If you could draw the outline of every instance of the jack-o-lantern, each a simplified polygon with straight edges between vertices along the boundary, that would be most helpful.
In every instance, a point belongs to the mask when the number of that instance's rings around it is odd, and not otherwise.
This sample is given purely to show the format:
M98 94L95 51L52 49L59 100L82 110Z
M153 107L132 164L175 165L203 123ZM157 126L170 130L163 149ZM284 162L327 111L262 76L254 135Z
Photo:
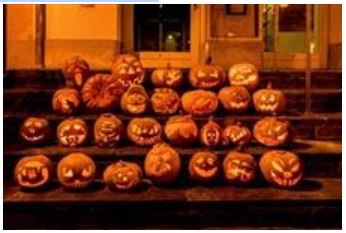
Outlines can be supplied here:
M223 168L225 180L230 183L241 184L247 184L251 182L255 179L256 173L256 162L253 157L249 154L232 151L228 153L224 159L223 164Z
M204 116L212 114L217 110L218 104L218 99L215 93L210 91L200 90L196 90L192 91L189 91L184 94L183 95L181 100L182 104L182 107L184 111L192 115L199 116Z
M166 138L170 141L169 142L175 145L182 146L189 145L193 143L197 140L198 134L198 128L196 124L190 115L176 115L178 116L173 116L168 119L165 125L164 129Z
M182 71L179 69L170 67L169 63L166 68L160 68L156 69L152 72L151 79L152 82L154 86L159 87L167 87L174 88L178 87L182 84L183 80L183 78Z
M132 85L135 84L142 84L144 80L144 74L145 76L144 70L141 63L137 57L133 55L129 54L122 54L117 56L116 56L113 61L111 69L113 74L116 78L118 80L127 88Z
M260 113L272 115L277 115L283 113L286 109L286 98L283 92L279 90L272 89L271 83L269 83L266 89L262 89L257 91L253 94L253 100L256 111Z
M218 97L220 101L224 108L225 109L230 112L238 113L247 111L248 108L251 100L251 97L248 91L245 87L239 86L231 86L229 87L225 87L220 90L218 94Z
M127 90L122 96L121 99L121 108L125 113L134 114L141 114L145 112L148 107L149 103L149 98L143 86L139 85L131 85Z
M136 144L140 146L148 146L153 145L161 140L162 130L162 128L159 122L152 118L146 117L148 118L135 118L130 121L127 127L127 134L129 139Z
M290 135L290 126L288 121L281 119L280 119L273 117L266 117L256 122L253 131L254 136L257 141L262 144L269 147L276 147L284 145L289 141Z
M88 79L83 87L82 92L82 99L88 109L95 112L110 111L119 104L121 96L125 90L124 86L119 82L112 76L107 74L96 74Z
M259 165L262 173L266 181L276 186L283 188L291 188L297 185L301 181L303 174L303 166L299 157L295 154L288 151L274 150L268 152L264 154L260 160Z
M209 119L209 121L204 125L202 127L200 131L200 140L202 144L208 147L213 147L217 146L221 143L222 133L222 129L216 122L211 119Z
M66 156L59 161L57 168L57 176L58 180L62 186L66 189L71 190L76 190L85 188L93 182L96 170L96 167L94 162L90 157L85 154L81 153L71 153Z
M167 115L176 113L180 106L180 100L179 96L173 89L167 88L155 88L154 93L151 97L151 105L154 112L158 114Z
M52 163L50 159L43 155L34 155L30 156L24 157L20 159L16 166L14 175L17 182L21 188L26 189L38 189L46 185L51 179L53 170Z
M247 63L239 63L241 64L236 64L232 66L229 70L228 75L229 81L232 86L243 86L247 88L248 90L252 91L256 89L259 81L258 72L255 66L251 64Z
M50 137L51 135L51 130L49 124L47 120L43 118L29 117L23 123L20 129L20 135L23 141L29 145L37 145L45 143Z
M149 179L151 179L154 183L161 184L167 184L172 182L176 180L180 172L181 168L181 161L178 152L171 147L167 144L163 143L159 143L154 145L152 149L147 153L144 163L144 168L145 172Z
M208 182L213 180L216 179L219 174L219 162L218 158L214 153L210 152L196 152L192 157L189 162L189 172L191 179L195 181Z
M66 81L66 86L72 88L81 89L85 82L89 76L90 71L88 63L83 59L80 57L76 56L72 58L68 60L67 60L63 68L63 73L65 77Z
M243 126L239 121L235 123L227 126L224 130L222 136L222 144L227 146L228 145L242 146L247 144L250 143L252 137L251 132L247 127Z
M109 113L105 113L107 114L103 114L95 121L94 128L94 136L95 142L98 146L103 147L112 147L118 144L122 137L124 129L123 125L121 120L114 115L113 115Z
M71 115L75 113L78 109L80 105L80 97L79 93L76 89L68 88L63 88L56 91L53 96L52 102L52 106L55 112L66 115Z
M57 132L57 138L60 144L64 146L71 147L76 147L82 145L86 142L88 134L88 129L87 125L85 121L79 118L70 118L63 121L58 125Z
M132 190L138 187L142 182L143 173L142 170L138 164L131 162L120 161L115 163L108 166L105 170L103 174L103 179L107 186L112 190Z

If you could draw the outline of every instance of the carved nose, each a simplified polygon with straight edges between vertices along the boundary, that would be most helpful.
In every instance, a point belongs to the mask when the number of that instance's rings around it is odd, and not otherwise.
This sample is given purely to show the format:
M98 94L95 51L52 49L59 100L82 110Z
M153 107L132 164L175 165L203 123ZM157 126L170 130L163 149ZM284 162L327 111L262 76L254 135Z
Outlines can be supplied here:
M283 172L283 177L286 179L290 179L292 177L292 173L290 172Z

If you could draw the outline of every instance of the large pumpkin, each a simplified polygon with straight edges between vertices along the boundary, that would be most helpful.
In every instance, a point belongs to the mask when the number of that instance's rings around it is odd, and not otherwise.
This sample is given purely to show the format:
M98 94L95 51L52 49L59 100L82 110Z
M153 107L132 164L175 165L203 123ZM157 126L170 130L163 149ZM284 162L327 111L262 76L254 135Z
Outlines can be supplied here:
M182 107L184 111L192 115L199 116L204 116L213 114L217 109L218 105L218 100L216 95L214 92L202 90L192 90L194 91L189 91L184 94L183 95L181 101L182 99Z
M226 181L230 183L241 184L247 184L251 182L255 179L256 173L256 162L253 157L249 154L245 153L230 151L226 156L223 161L223 165L224 177Z
M271 83L269 83L266 89L262 89L257 91L253 94L253 100L256 111L260 113L272 115L277 115L283 113L286 109L286 98L284 94L281 90L276 90L271 88Z
M50 137L51 135L51 130L49 124L49 123L46 119L42 118L32 117L28 117L23 123L20 129L20 135L22 140L29 145L37 145L45 143Z
M266 181L276 186L283 188L291 188L297 185L301 181L303 174L303 167L301 161L297 155L291 152L287 151L278 150L274 150L266 153L261 158L259 163L261 171Z
M225 110L229 111L230 112L237 113L246 112L249 107L251 101L251 97L248 91L245 87L239 86L232 86L228 87L225 87L220 90L218 94L218 97Z
M239 122L236 122L232 124L227 126L224 130L222 136L222 141L223 145L229 145L242 146L247 144L250 143L252 137L251 132L248 128L244 126Z
M189 170L190 178L195 181L208 182L213 180L216 179L219 174L219 162L218 158L214 153L210 152L196 152L192 157L189 162Z
M208 147L214 147L219 145L220 143L221 145L222 133L222 128L216 122L211 119L209 119L207 123L203 125L200 131L200 140L202 144Z
M59 89L54 93L52 101L52 106L55 112L66 115L71 115L75 113L78 109L80 105L80 97L79 93L76 89L68 88L61 88L63 89Z
M151 97L151 105L154 112L158 114L164 115L173 114L177 112L180 106L180 100L179 96L173 89L167 88L155 88L154 93Z
M139 85L131 85L127 90L122 96L121 99L121 108L125 113L134 114L143 114L146 110L148 108L149 102L149 97L146 92L143 86Z
M79 56L75 56L68 60L67 59L63 68L63 73L65 77L66 81L66 86L72 88L81 89L89 76L90 72L89 66L87 62Z
M98 146L105 147L113 147L119 143L123 135L124 128L122 122L119 118L112 114L108 113L104 114L103 114L95 121L94 128L94 138L95 142Z
M64 146L71 147L75 147L83 145L86 141L88 136L88 128L86 123L83 119L79 118L70 118L63 121L58 125L57 132L57 138L60 144Z
M158 68L153 71L151 76L151 80L154 86L159 87L167 87L174 88L178 87L182 84L183 80L183 75L181 69L173 68L168 64L166 68Z
M161 140L162 128L159 122L152 118L147 117L145 118L135 118L130 121L127 127L127 134L129 139L136 144L140 146L148 146L153 145Z
M169 142L175 145L183 146L192 144L197 140L198 134L198 128L196 124L190 115L176 115L178 116L173 116L168 119L165 125L164 129L166 138L170 141Z
M241 64L236 64L232 66L229 70L228 75L229 81L232 86L243 86L247 88L248 90L252 91L256 89L259 81L258 72L255 66L251 64L247 63L239 63Z
M145 172L149 179L151 179L154 183L161 184L167 184L172 182L176 180L179 175L181 168L181 163L180 158L178 152L171 147L167 144L163 143L159 143L154 145L152 149L147 153L144 163L144 168Z

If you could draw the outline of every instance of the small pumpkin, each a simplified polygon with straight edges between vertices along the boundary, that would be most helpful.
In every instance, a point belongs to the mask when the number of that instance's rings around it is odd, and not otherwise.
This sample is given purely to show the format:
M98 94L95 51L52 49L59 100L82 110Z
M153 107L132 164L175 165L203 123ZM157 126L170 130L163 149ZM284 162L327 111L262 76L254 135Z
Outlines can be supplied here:
M200 131L200 140L202 144L208 147L214 147L219 145L220 143L221 145L222 133L222 128L214 121L210 118L207 123L203 125Z
M281 90L272 89L271 83L269 83L266 89L261 89L257 91L253 94L253 100L256 111L260 113L272 115L277 115L285 112L286 108L286 102L287 104L286 98L284 94Z
M181 168L181 161L178 152L167 144L165 143L159 143L154 145L152 149L147 153L144 163L144 168L145 172L149 179L151 179L154 183L159 184L166 184L171 183L175 181L179 175Z
M168 63L167 67L155 69L152 73L151 78L151 80L154 86L159 87L175 88L180 86L182 84L183 80L183 75L181 69L176 68L172 68Z
M189 170L190 178L195 181L204 182L208 182L216 179L219 174L219 162L218 158L214 153L210 152L196 152L192 157L189 162Z
M256 173L256 162L252 155L245 153L230 151L226 156L223 161L223 165L224 177L227 182L232 183L243 185L243 184L247 184L251 182L255 179Z
M136 144L140 146L149 146L159 142L161 139L162 132L162 128L159 122L152 118L146 117L144 118L135 118L130 121L127 127L127 134L129 139Z
M251 132L248 128L244 126L239 122L236 122L232 124L227 126L224 130L222 136L222 144L225 145L229 145L242 146L247 144L250 143L252 137Z
M20 131L20 135L22 140L29 145L39 145L44 143L50 138L51 134L51 129L49 125L49 122L44 118L30 117L25 120L21 126Z
M142 84L144 80L144 76L145 74L144 69L140 61L136 56L129 54L120 54L115 57L112 64L111 70L116 79L127 88L135 84Z
M197 139L198 135L198 128L196 124L190 115L176 115L178 116L173 116L168 119L165 125L164 129L165 135L169 142L175 145L182 146L193 144Z
M180 100L179 96L173 89L167 88L155 88L154 93L151 97L151 105L154 112L158 114L165 115L173 114L177 112L180 106Z
M55 112L65 115L71 115L75 113L78 109L80 106L80 97L79 93L76 89L68 88L61 88L63 89L59 89L54 93L52 101L52 106Z
M260 160L259 165L262 173L266 181L278 187L285 188L292 188L299 184L303 176L303 166L301 161L297 154L287 151L278 150L274 150L268 152L264 154Z
M14 176L19 186L24 189L37 189L41 188L49 183L52 177L53 170L52 163L50 159L44 155L34 155L30 156L27 156L20 159L17 164L15 168Z
M202 90L192 90L194 91L189 91L184 94L183 95L181 101L182 99L182 107L184 111L192 115L199 116L204 116L213 114L217 109L218 105L218 100L216 95L214 92Z
M251 97L248 91L245 87L239 86L232 86L228 87L225 87L220 90L218 94L218 97L225 110L226 110L233 113L239 113L246 112L248 109L251 101Z
M139 85L131 85L127 90L122 96L121 99L121 108L125 113L134 114L142 114L147 110L149 103L149 97L146 92L143 86Z
M104 114L103 114L95 121L94 128L94 136L95 142L98 146L103 147L113 147L117 145L120 141L122 137L124 129L122 122L119 118L112 114L108 113Z
M241 64L236 64L232 66L229 70L228 75L229 81L232 86L243 86L249 90L252 91L256 89L259 82L258 72L255 66L249 63L239 63Z
M81 89L83 86L85 82L89 77L90 73L90 69L88 63L82 58L78 56L75 56L70 59L66 60L65 64L63 68L63 73L66 80L66 86L72 88Z
M253 132L255 139L261 144L270 147L278 147L284 145L289 142L290 136L290 129L289 122L285 120L273 117L266 117L262 119L258 121L257 121L254 127Z
M70 118L63 121L58 125L57 132L57 138L60 144L64 146L71 147L76 147L82 145L86 142L88 134L88 128L86 123L83 119L79 118Z
M87 155L82 153L72 153L67 155L59 161L57 168L57 177L59 182L65 189L70 190L76 190L83 189L89 186L93 182L96 170L95 162Z
M105 170L103 174L103 179L106 185L112 190L132 190L138 187L142 182L143 173L142 170L138 164L131 162L119 161L108 166Z

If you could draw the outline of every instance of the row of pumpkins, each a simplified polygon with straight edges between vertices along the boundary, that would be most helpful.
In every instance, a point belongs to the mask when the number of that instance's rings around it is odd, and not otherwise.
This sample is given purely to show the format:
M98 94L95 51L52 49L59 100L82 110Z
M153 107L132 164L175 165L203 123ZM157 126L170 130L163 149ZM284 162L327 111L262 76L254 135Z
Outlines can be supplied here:
M265 180L277 187L282 188L291 188L296 186L302 179L303 171L301 161L298 156L291 152L279 150L273 150L263 154L258 165ZM144 172L146 176L153 183L159 185L167 185L176 181L181 173L181 160L178 152L167 144L163 143L157 143L147 154L144 161ZM78 152L67 155L59 161L56 171L58 180L64 189L72 191L80 190L88 187L94 181L96 174L96 166L94 162L88 155ZM49 158L43 155L34 155L22 158L17 164L15 168L15 177L20 187L24 190L37 190L47 185L52 179L54 170L51 162ZM119 161L107 166L103 173L103 182L112 190L133 190L140 186L144 182L142 168L136 163L123 161ZM243 185L247 185L254 181L256 177L257 164L254 158L249 154L231 151L225 157L222 164L224 180L232 184ZM217 155L210 151L201 151L195 153L189 160L188 170L191 180L201 183L211 182L218 178L220 173L220 163Z

